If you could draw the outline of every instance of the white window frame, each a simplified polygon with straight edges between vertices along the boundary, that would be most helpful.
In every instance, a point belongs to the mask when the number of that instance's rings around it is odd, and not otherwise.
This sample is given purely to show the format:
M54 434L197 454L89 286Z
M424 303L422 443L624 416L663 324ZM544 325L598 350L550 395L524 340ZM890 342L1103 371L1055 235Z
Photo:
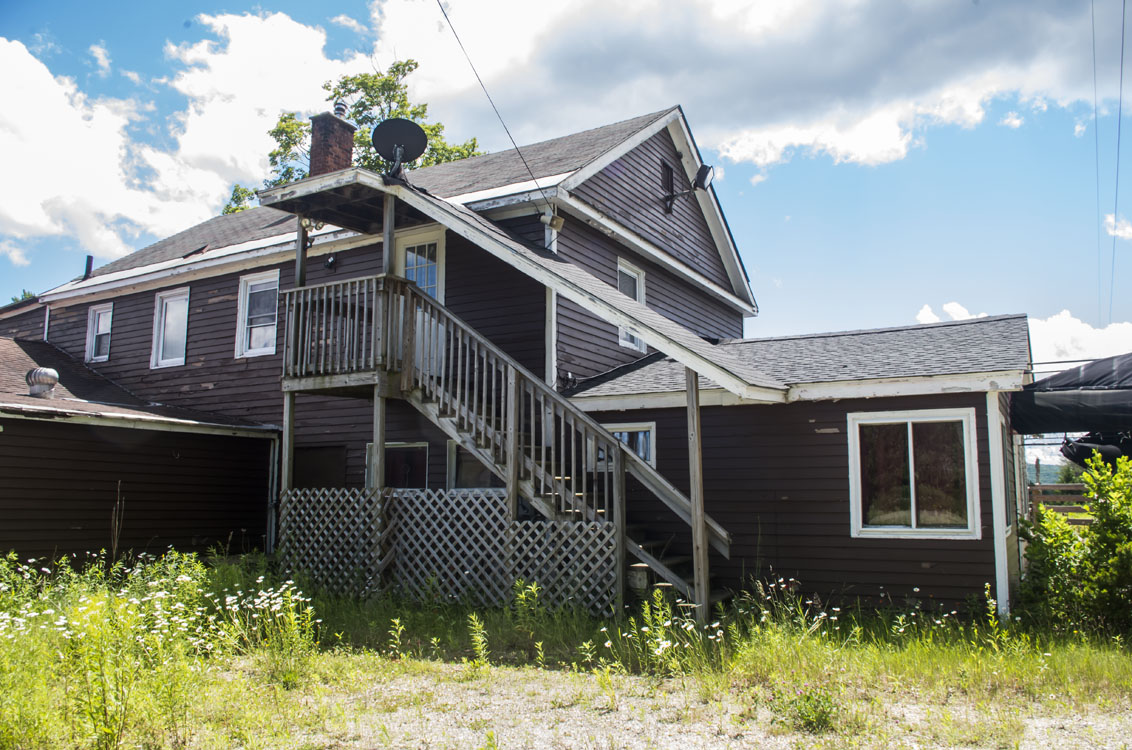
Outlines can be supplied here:
M237 320L235 339L235 358L243 358L272 355L276 354L276 343L278 336L279 313L278 306L279 278L279 269L247 275L240 277L239 286ZM277 295L276 318L276 334L272 336L270 345L258 348L246 348L245 344L247 329L248 301L250 285L273 281L276 285Z
M151 346L151 369L157 369L184 365L186 361L188 342L188 320L189 286L156 293L153 323L153 332ZM161 350L164 330L164 311L166 301L184 299L186 307L184 338L185 336L185 353L179 357L165 358Z
M622 258L618 258L617 271L617 278L614 286L620 291L619 279L622 272L637 277L637 301L645 305L646 295L645 274L643 270ZM642 352L647 352L647 345L638 337L633 334L625 327L618 327L618 342L620 346Z
M394 268L394 273L399 276L404 277L406 272L406 248L433 243L437 244L437 282L436 299L438 303L443 304L445 300L446 254L445 240L447 232L442 228L438 229L434 225L423 229L409 230L397 233L395 241Z
M849 463L851 536L863 538L874 537L908 539L980 539L982 533L976 413L974 408L938 409L873 412L855 412L847 414ZM859 433L859 425L901 423L908 424L959 420L963 426L968 526L962 529L916 528L912 526L867 526L863 524ZM914 466L910 465L910 478L913 495L912 521L915 521L914 492L915 481ZM910 450L909 459L911 463L914 455Z
M645 459L649 465L656 469L656 456L657 452L656 435L656 421L650 422L638 422L603 424L602 427L611 433L620 432L648 432L649 436L650 454L648 459ZM598 468L604 468L604 461L597 461Z
M109 360L110 345L108 340L107 352L106 356L95 356L95 342L97 334L97 320L104 312L110 316L110 330L107 334L112 340L113 308L113 302L96 305L88 307L88 317L85 353L85 362L104 362ZM46 339L46 322L45 324L45 341Z

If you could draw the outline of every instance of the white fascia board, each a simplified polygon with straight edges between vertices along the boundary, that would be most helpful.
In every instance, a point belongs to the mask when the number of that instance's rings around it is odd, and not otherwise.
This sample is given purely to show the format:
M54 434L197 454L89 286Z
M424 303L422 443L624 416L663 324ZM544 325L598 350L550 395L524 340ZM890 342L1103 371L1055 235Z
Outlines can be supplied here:
M556 203L567 211L605 233L614 237L632 249L655 263L703 289L747 317L754 317L758 310L750 304L713 282L627 228L578 199L571 196L560 189L556 197Z
M734 289L742 291L742 295L757 312L757 305L739 258L739 253L725 224L722 211L713 188L709 186L708 190L695 190L693 194L700 206ZM678 117L669 124L669 131L678 150L682 155L683 166L689 183L693 180L701 163L697 149L693 147L693 140L684 117Z
M891 378L790 384L787 401L809 401L907 396L1018 390L1022 388L1024 371L1020 370L899 378Z
M41 301L39 301L35 304L27 305L14 310L0 312L0 320L6 319L37 310L46 305Z
M553 196L553 189L573 172L567 172L533 180L524 181L445 198L451 202L466 205L474 210L481 210L478 205L491 202L492 199L516 199L509 202L521 202L531 200L542 196L543 190ZM487 205L491 208L496 206Z
M762 398L743 398L718 388L701 390L700 401L702 406L721 406L829 400L894 397L916 395L932 395L1020 390L1024 371L999 371L999 372L855 381L842 381L791 385L784 399L779 392L767 389ZM658 408L676 408L686 406L686 393L681 391L601 396L574 396L570 400L585 411L613 411Z
M638 131L624 141L615 146L572 173L572 175L559 184L562 189L568 191L572 190L605 168L667 127L674 121L680 119L679 109L675 108L667 114L659 118L648 126Z
M571 403L586 412L624 411L666 408L687 408L687 395L684 390L667 392L603 396L576 396L570 398ZM700 389L699 401L700 407L719 406L752 405L774 403L785 403L784 393L765 388L753 398L740 396L720 388Z
M228 247L199 257L183 258L91 278L85 281L68 283L41 295L45 302L58 303L62 306L80 299L84 302L165 286L175 279L177 283L269 265L294 259L295 232ZM335 228L314 238L315 243L308 251L308 258L342 251L363 246L381 243L382 237L374 235L360 235L351 231Z
M281 428L272 424L259 427L241 427L158 416L118 412L108 405L105 411L95 413L71 409L61 406L41 406L22 403L0 403L0 418L58 422L161 431L197 433L272 439Z

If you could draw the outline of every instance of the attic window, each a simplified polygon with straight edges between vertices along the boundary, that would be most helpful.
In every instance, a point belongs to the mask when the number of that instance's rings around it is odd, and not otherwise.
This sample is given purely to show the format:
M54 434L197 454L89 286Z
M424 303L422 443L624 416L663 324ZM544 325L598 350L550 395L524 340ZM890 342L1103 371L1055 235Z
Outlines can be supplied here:
M662 198L664 205L664 211L669 214L673 212L675 187L674 180L674 171L672 166L665 161L661 161L661 178Z

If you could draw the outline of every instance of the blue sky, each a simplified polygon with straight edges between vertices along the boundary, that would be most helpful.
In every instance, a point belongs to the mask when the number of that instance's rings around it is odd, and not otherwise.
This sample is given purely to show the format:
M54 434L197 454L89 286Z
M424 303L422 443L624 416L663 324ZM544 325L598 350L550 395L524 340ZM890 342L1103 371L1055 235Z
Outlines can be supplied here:
M774 335L909 324L974 314L1028 313L1037 361L1132 351L1132 224L1132 138L1125 138L1121 157L1122 195L1109 233L1103 217L1114 213L1120 9L1116 0L1096 0L1099 152L1095 152L1091 30L1088 3L937 0L909 5L861 0L748 4L737 0L602 2L582 0L533 12L520 0L448 0L449 13L517 140L527 143L682 103L706 160L719 166L716 187L746 264L763 314L748 323L748 335ZM433 2L424 0L258 4L84 3L60 1L0 4L0 145L8 168L0 194L0 298L53 287L79 274L88 252L99 264L216 214L235 181L255 185L266 173L267 130L283 108L313 113L325 108L320 82L410 56L421 62L410 88L457 141L474 136L491 151L509 145Z

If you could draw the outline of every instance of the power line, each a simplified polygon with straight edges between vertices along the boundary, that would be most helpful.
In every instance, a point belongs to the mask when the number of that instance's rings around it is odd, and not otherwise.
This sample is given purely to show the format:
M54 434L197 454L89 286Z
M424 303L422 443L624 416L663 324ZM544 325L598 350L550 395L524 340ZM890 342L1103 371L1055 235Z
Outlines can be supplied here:
M1090 0L1090 6L1092 41L1093 78L1094 90L1094 126L1095 160L1096 202L1096 214L1094 220L1096 227L1097 279L1098 327L1103 326L1102 307L1103 292L1102 283L1102 263L1101 232L1100 223L1095 220L1101 217L1100 183L1099 176L1099 124L1097 114L1098 108L1097 99L1096 48L1094 0Z
M1118 91L1117 134L1116 167L1113 222L1113 235L1110 277L1109 304L1109 323L1112 323L1112 312L1114 289L1117 229L1120 164L1121 128L1122 120L1122 105L1125 35L1125 21L1127 0L1122 1L1122 22L1119 87Z
M518 146L503 118L481 78L446 12L442 0L437 0L438 6L475 76L505 131L508 137L525 168L549 208L551 208L550 202Z

